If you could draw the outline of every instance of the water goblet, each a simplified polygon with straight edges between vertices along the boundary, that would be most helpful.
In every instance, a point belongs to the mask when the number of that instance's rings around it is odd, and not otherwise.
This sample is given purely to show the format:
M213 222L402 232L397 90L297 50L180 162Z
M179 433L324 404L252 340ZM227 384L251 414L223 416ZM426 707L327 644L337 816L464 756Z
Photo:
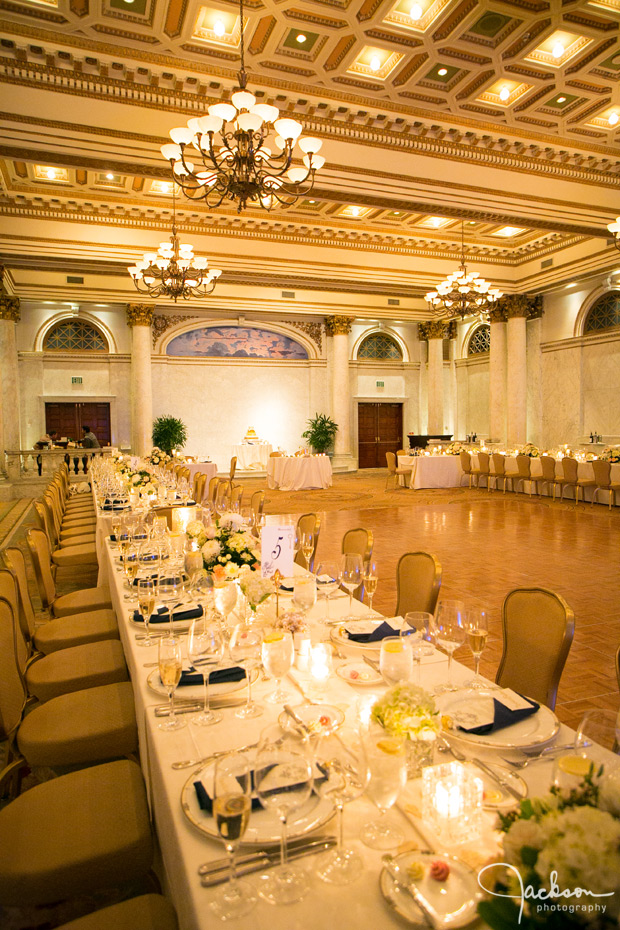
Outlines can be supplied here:
M437 693L458 690L458 686L453 682L452 671L452 655L465 642L466 634L464 604L460 601L447 601L441 603L437 615L433 620L432 631L435 643L448 653L448 682L435 688Z
M236 711L234 715L243 719L260 716L263 712L263 707L252 701L251 688L251 679L252 671L260 665L262 638L261 632L257 627L247 623L237 623L233 629L229 644L230 655L233 661L245 668L248 686L247 700L245 706Z
M407 781L407 758L404 738L387 736L383 730L372 725L362 738L368 776L366 794L379 810L380 818L368 823L361 830L360 837L365 844L374 849L387 850L400 845L405 839L404 832L387 818L387 814L398 798Z
M247 828L250 818L252 802L252 769L249 759L244 753L239 752L226 755L216 761L214 771L213 794L213 815L217 830L223 841L230 860L230 879L217 894L209 905L216 916L225 921L238 919L249 912L256 904L257 896L253 887L248 881L237 878L236 865L236 857L239 844Z
M169 698L169 715L167 719L159 724L159 728L166 731L178 730L186 726L186 719L176 717L174 706L174 693L179 683L182 671L182 661L181 640L172 633L160 638L158 663L160 678Z
M329 604L331 596L338 590L340 583L340 573L341 571L339 563L335 561L323 561L318 564L316 575L316 580L317 592L319 596L323 596L326 602L326 623L330 623L330 615Z
M221 631L204 612L202 617L196 619L192 622L188 639L188 656L195 669L201 673L203 680L204 696L203 711L197 716L192 717L192 723L198 726L208 726L218 724L223 718L223 714L210 711L209 696L209 673L220 664L224 654L224 641Z
M263 667L268 676L276 680L276 689L264 699L268 702L276 704L283 704L291 695L280 687L282 679L292 667L294 656L294 646L292 634L289 630L275 629L267 629L264 633L262 641L261 654Z
M467 687L474 689L481 689L487 687L479 672L480 658L485 646L488 636L488 613L485 609L473 608L468 611L465 625L467 634L467 642L474 656L475 666L474 678L467 682Z
M294 605L302 609L305 615L316 604L317 596L316 576L303 574L294 576L293 584L294 588L293 601Z
M346 620L354 620L359 619L352 613L352 602L353 592L362 584L363 564L362 557L357 553L347 553L342 556L341 563L341 583L349 593L349 614Z
M433 613L422 611L412 611L406 613L404 618L405 624L401 631L404 636L407 632L410 634L416 634L413 639L415 643L419 638L422 644L421 651L422 655L430 656L434 654L433 637L432 627L433 621Z
M138 606L144 622L145 632L136 636L136 640L140 646L153 646L155 642L150 635L149 625L151 617L155 610L158 584L155 578L139 578L137 580Z
M371 559L364 562L363 578L364 590L368 597L369 617L374 615L372 604L373 599L378 583L378 572L376 560Z
M221 583L215 583L213 590L214 601L215 607L224 624L228 616L234 609L237 602L238 590L234 581L225 581Z
M413 652L409 637L391 636L384 638L381 642L379 665L380 672L385 682L391 686L403 681L411 681L413 677Z

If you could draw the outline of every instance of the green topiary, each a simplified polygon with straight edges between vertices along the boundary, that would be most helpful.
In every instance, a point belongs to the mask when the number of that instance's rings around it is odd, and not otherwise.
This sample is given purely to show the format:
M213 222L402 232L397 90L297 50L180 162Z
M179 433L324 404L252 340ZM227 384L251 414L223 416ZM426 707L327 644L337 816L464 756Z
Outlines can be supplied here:
M152 437L153 444L167 453L171 455L175 449L179 449L183 447L187 439L187 430L185 425L181 419L171 416L160 416L153 422Z
M332 445L336 434L338 430L338 425L327 415L317 413L314 418L308 420L308 429L302 433L302 437L307 439L312 448L318 453L325 453Z

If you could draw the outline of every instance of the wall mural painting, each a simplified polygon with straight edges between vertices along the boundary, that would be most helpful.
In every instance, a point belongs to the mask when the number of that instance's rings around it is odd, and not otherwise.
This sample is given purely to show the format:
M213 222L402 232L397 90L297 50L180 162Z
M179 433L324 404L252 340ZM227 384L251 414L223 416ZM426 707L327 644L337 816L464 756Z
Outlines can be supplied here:
M300 360L309 358L306 349L299 343L285 335L259 328L230 326L196 328L179 335L170 341L165 352L169 356L232 358L290 359Z

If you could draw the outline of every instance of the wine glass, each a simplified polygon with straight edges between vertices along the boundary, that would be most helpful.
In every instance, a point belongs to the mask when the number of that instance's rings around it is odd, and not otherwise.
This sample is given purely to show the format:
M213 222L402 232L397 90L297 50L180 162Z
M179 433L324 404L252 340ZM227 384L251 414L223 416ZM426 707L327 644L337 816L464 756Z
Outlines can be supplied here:
M464 606L462 602L454 600L441 603L437 615L433 620L432 629L435 643L446 651L448 655L448 682L436 688L437 693L458 690L452 679L452 655L465 641L466 635Z
M281 844L280 865L261 880L260 895L272 904L288 904L299 901L310 889L307 875L299 868L289 865L287 855L287 825L290 814L299 809L310 797L313 781L313 769L307 736L296 727L283 733L279 726L270 726L262 733L256 757L254 776L258 799L264 808L277 814L281 824Z
M386 735L384 731L372 725L362 739L368 775L366 794L379 810L380 818L366 824L361 830L360 837L365 844L374 849L387 850L400 845L405 839L404 833L397 825L390 822L386 816L388 811L394 804L407 781L407 757L404 739Z
M325 598L326 604L326 622L330 624L330 617L329 604L331 596L338 590L340 583L340 575L341 571L340 566L337 561L321 561L317 567L316 578L317 593Z
M374 616L372 605L373 598L378 584L378 573L377 564L374 558L364 562L363 579L365 593L368 594L369 616Z
M262 715L264 707L252 701L251 690L251 679L252 671L260 665L262 638L261 631L251 624L243 623L238 623L233 630L229 644L230 655L233 661L245 668L248 686L247 702L245 706L236 711L235 716L242 718L255 717Z
M146 646L152 646L155 642L150 635L149 625L151 617L155 610L158 584L156 578L138 578L137 582L139 610L142 616L145 630L144 634L140 634L136 635L136 639L139 645Z
M292 666L294 658L294 646L292 634L289 630L275 629L267 629L263 636L261 650L262 664L267 674L276 680L276 689L264 699L270 703L283 704L291 694L281 689L281 681Z
M301 550L306 561L306 566L309 571L312 557L314 552L315 536L314 532L310 531L301 532L299 541Z
M413 652L409 637L391 636L384 638L381 642L379 665L380 672L385 682L391 686L403 681L411 681L413 677Z
M168 694L169 702L169 717L158 725L160 729L168 731L178 730L186 726L186 720L176 717L174 707L174 693L179 683L182 671L182 663L181 640L172 633L160 638L158 662L161 681Z
M479 673L480 658L485 646L488 635L488 613L485 609L476 608L468 610L466 621L466 628L468 644L474 656L475 666L474 679L467 682L467 687L474 689L481 689L486 687L485 683Z
M202 617L195 619L191 625L188 641L188 656L194 668L202 674L204 690L204 699L203 710L200 715L192 717L192 723L198 726L210 726L218 723L223 719L223 715L210 710L209 701L209 672L220 664L224 654L224 641L221 631L204 612Z
M406 612L404 619L405 625L401 631L401 635L412 634L416 634L413 638L414 643L419 639L421 642L421 654L429 656L434 654L434 648L432 642L433 636L432 632L433 614L429 612L421 611Z
M338 816L338 843L334 849L322 854L318 862L317 874L325 882L336 884L348 884L357 879L363 868L363 860L354 849L346 847L344 841L344 805L359 798L365 790L368 774L358 732L343 727L337 733L333 732L321 738L316 751L316 760L320 771L326 775L325 779L318 783L317 789L321 796L330 800L336 808Z
M252 774L252 767L248 758L243 752L227 754L216 761L214 769L213 796L213 815L216 827L230 858L230 879L217 894L210 904L211 910L222 920L234 920L248 913L256 905L257 898L255 890L249 882L238 879L236 871L236 856L239 843L246 831L251 814Z
M213 590L214 600L215 606L224 623L229 615L234 609L236 605L238 591L236 585L233 581L227 581L215 584Z
M359 587L362 582L363 564L362 557L357 553L347 553L342 556L341 563L341 583L349 593L349 616L345 619L352 620L358 619L352 611L352 602L353 592Z
M304 615L316 604L317 596L316 577L312 574L294 575L293 585L294 585L293 603L304 611Z

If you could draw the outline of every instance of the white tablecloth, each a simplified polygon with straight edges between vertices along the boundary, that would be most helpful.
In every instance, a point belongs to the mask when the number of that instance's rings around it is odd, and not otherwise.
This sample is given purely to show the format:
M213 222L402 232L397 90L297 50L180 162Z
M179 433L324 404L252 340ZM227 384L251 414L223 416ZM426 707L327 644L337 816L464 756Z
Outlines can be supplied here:
M332 486L332 471L330 457L323 455L315 456L301 456L297 457L281 456L269 458L267 466L267 482L269 488L278 488L285 491L316 488L326 488Z
M428 456L424 455L417 456L401 455L398 459L398 467L412 467L412 474L408 486L414 489L459 487L463 474L459 456L445 455ZM400 481L403 485L406 479L401 477Z
M208 488L210 480L217 475L217 466L213 463L187 463L186 466L190 472L190 487L193 486L194 477L198 473L207 474L207 479L204 490L203 499L205 499L208 495Z
M270 454L273 450L272 444L267 443L243 443L232 446L232 456L237 456L237 470L264 470L266 469Z

